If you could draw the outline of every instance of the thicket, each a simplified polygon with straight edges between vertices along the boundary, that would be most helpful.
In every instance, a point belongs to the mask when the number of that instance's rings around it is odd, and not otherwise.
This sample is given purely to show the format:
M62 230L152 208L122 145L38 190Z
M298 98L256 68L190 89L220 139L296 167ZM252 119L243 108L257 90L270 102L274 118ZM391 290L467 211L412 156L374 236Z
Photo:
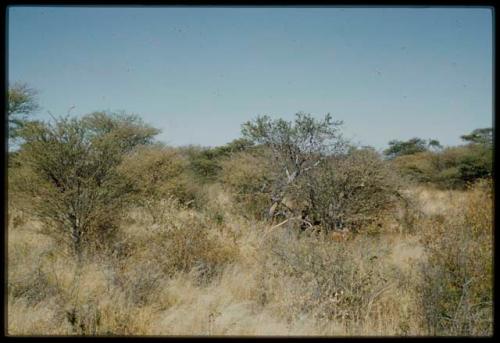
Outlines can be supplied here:
M405 141L394 140L389 142L389 148L384 151L385 155L404 177L414 182L431 184L441 188L456 189L464 189L469 185L480 179L485 179L493 177L493 128L474 129L470 134L462 135L461 138L466 144L459 146L443 148L437 140L426 140L415 138Z
M449 147L437 152L428 151L410 155L401 156L393 160L392 162L402 175L416 182L432 184L442 188L463 189L469 184L477 180L492 177L493 169L493 151L492 147L479 144L471 144L463 146Z

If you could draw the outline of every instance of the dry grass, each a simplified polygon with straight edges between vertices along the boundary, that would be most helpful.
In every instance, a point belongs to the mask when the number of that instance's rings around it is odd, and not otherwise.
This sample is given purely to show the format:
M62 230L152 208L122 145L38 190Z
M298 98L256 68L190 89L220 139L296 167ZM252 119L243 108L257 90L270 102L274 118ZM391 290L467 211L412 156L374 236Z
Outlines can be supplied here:
M492 189L491 182L482 181L470 188L466 195L462 194L464 200L447 215L439 214L430 217L422 233L422 239L426 247L429 262L423 270L423 305L426 311L427 325L432 333L438 335L477 336L491 335L493 327L493 262L492 258L493 240L493 229L492 225L493 213Z
M427 335L436 333L429 326L429 306L424 306L422 296L433 289L430 284L425 290L426 275L419 266L428 267L429 259L435 264L447 259L425 245L430 231L440 223L434 237L453 237L458 236L455 213L463 213L463 221L476 231L491 227L491 217L486 217L483 193L477 189L464 192L445 192L419 188L409 192L420 215L412 221L413 231L396 227L405 224L394 218L385 218L378 229L337 241L311 235L298 235L286 225L270 230L265 223L239 216L237 207L217 184L206 189L207 206L200 210L189 209L173 203L165 203L161 218L154 223L141 211L131 212L118 232L116 244L108 251L85 260L79 264L56 246L28 216L19 213L10 217L8 236L8 333L12 335L250 335ZM488 295L487 279L482 279L475 292ZM491 258L491 250L485 249L480 256L484 259ZM488 334L487 326L483 331L464 332L471 334ZM482 271L477 264L469 264L477 272ZM458 333L449 329L448 334Z

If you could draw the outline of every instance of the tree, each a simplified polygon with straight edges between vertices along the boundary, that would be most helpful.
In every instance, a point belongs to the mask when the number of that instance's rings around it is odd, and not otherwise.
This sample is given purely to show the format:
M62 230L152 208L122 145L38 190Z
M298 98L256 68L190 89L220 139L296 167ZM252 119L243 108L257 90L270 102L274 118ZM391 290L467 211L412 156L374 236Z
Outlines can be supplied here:
M17 157L23 167L29 168L32 174L31 180L27 183L18 184L18 189L30 193L34 213L65 242L71 247L76 255L80 258L85 247L104 245L112 236L130 188L117 173L117 167L125 155L138 145L149 144L159 131L142 123L137 116L110 114L98 111L80 119L65 117L57 119L52 122L32 122L25 125L20 133L24 141Z
M471 152L470 155L460 161L458 168L461 176L464 181L469 182L482 178L491 177L493 172L493 132L492 128L480 128L472 131L470 134L460 136L464 141L469 142L468 146Z
M439 150L443 149L443 147L438 140L434 139L430 139L428 142L428 147L433 149L435 150Z
M252 121L244 123L242 127L242 133L245 138L255 143L264 145L272 151L272 159L276 175L272 189L271 199L273 204L269 211L269 216L272 217L282 212L277 211L278 207L289 207L282 202L292 186L296 184L298 179L307 174L315 168L328 156L342 151L345 147L344 142L340 135L339 128L341 121L333 121L331 115L327 114L323 120L317 120L310 115L301 112L296 114L295 122L291 122L281 119L273 120L268 116L261 116Z
M226 156L226 157L232 154L247 150L253 147L254 147L254 143L251 141L247 139L243 138L238 138L222 146L216 147L213 150L216 157Z
M378 152L370 148L353 148L346 154L330 157L309 175L300 182L293 192L297 203L302 205L301 211L303 223L309 226L321 224L326 230L354 230L372 222L395 205L401 198L399 190L402 185L397 175L386 162L382 160Z
M8 88L8 98L7 111L9 127L9 138L14 139L18 137L20 129L24 126L29 115L39 109L39 106L36 99L37 91L29 87L27 84L17 82Z
M221 163L223 159L239 152L248 150L253 147L254 149L253 142L243 138L238 138L224 145L211 148L209 147L200 147L192 146L182 149L186 154L190 162L190 167L193 172L201 182L210 182L214 181L220 173L222 169Z
M463 135L462 134L461 139L469 143L474 144L479 144L488 146L492 146L493 142L493 132L492 128L479 128L481 129L476 129L471 132L470 134Z
M384 151L384 153L388 158L393 159L400 156L409 155L427 151L431 148L438 150L442 148L438 140L434 139L426 140L416 137L415 137L408 140L409 141L391 140L389 143L389 148Z

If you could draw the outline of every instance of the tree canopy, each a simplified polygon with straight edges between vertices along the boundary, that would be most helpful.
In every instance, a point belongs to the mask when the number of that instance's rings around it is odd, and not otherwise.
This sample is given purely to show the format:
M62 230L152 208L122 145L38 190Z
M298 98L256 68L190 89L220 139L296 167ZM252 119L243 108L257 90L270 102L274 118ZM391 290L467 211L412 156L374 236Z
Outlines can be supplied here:
M279 119L273 120L268 116L261 116L252 121L247 122L242 125L242 133L245 138L257 144L261 144L271 149L276 177L272 197L273 205L270 211L271 217L278 205L281 204L289 188L295 183L297 179L318 166L325 157L344 150L345 144L340 134L341 121L334 121L329 113L321 120L317 120L310 114L300 112L296 114L294 122Z
M8 97L7 110L9 129L9 138L14 139L18 137L20 129L25 125L29 115L40 109L36 97L37 91L30 87L25 83L16 82L8 88Z
M426 139L415 137L405 141L396 140L392 140L388 143L390 147L383 152L387 157L391 159L395 158L399 156L415 154L416 153L428 151L431 148L439 149L442 148L438 140L434 139L425 140Z
M461 139L469 143L476 144L488 145L492 145L493 143L493 129L491 128L481 128L473 130L470 134L463 135L462 134Z
M138 116L97 112L78 118L62 117L50 122L31 122L25 125L20 132L23 142L16 158L24 168L28 168L31 175L28 182L23 182L17 186L26 190L34 196L33 207L34 212L41 220L50 223L50 227L58 229L72 246L77 254L81 253L82 242L87 241L92 234L94 242L102 242L104 237L112 232L116 215L123 204L129 188L117 172L117 167L125 155L137 146L151 143L153 138L160 131L143 123Z

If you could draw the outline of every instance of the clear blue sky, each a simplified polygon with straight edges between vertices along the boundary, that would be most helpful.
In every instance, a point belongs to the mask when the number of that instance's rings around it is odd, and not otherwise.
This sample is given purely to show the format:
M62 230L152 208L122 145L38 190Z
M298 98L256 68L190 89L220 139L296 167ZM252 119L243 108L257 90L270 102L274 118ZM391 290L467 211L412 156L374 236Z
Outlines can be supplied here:
M476 128L492 126L492 10L485 8L204 8L9 7L8 31L9 82L22 81L39 90L39 101L43 109L37 116L45 120L48 111L55 115L65 115L73 105L72 115L80 115L99 110L124 111L141 115L145 121L163 130L158 139L173 145L197 144L210 146L224 144L239 136L241 123L262 114L290 119L301 110L319 117L329 112L337 119L344 120L344 135L359 143L384 149L390 139L437 138L445 145L460 144L459 136Z

